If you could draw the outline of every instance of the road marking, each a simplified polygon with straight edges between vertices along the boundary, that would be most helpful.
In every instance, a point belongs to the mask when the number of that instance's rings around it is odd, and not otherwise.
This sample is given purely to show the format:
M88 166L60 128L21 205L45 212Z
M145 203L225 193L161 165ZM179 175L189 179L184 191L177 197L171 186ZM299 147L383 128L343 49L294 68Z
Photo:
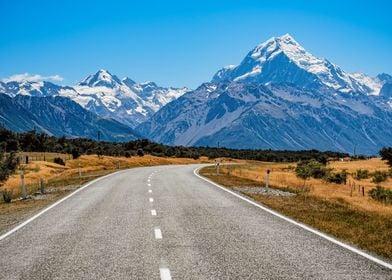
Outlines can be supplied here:
M104 176L96 179L88 183L71 193L65 197L59 200L43 210L12 229L4 234L0 236L0 241L4 239L9 236L33 221L51 209L55 207L64 201L68 199L81 191L91 185L101 180L114 175L125 172L130 171L128 170L121 170L123 171L118 171Z
M151 214L152 216L156 216L157 214L156 210L152 209L154 210L151 210Z
M161 280L169 280L173 279L171 277L170 270L167 268L160 268L160 274Z
M154 200L151 196L149 199L149 203L150 201L152 203Z
M162 233L160 229L159 228L155 228L157 229L154 229L155 238L158 239L162 239Z
M150 182L150 179L146 180L149 182Z
M340 241L334 238L312 228L311 227L295 221L264 206L242 196L214 182L202 176L198 172L203 167L198 167L193 171L194 175L207 182L235 196L263 210L273 215L286 221L321 237L337 245L349 250L370 260L374 262L387 268L392 270L392 264L386 262L380 259L351 246Z
M150 193L152 193L152 190L150 189L147 191Z
M151 187L151 185L152 184L148 183L148 186Z

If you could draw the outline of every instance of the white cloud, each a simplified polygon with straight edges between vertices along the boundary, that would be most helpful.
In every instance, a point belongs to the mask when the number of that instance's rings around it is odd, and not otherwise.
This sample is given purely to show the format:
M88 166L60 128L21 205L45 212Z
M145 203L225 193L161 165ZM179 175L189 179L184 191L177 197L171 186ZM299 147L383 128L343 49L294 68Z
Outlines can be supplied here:
M60 76L56 74L57 75L47 76L43 76L38 74L34 74L25 73L21 74L16 74L2 80L5 82L15 81L18 82L25 81L36 82L46 80L46 81L51 80L49 81L54 81L58 82L59 81L63 81L63 77Z

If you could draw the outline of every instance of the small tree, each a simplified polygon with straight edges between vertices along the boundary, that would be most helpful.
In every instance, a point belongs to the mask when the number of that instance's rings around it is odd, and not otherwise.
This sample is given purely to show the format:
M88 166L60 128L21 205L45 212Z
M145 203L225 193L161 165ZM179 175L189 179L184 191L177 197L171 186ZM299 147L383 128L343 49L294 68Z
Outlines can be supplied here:
M387 161L388 165L392 166L392 147L386 147L382 148L379 152L379 153L382 158L382 159Z
M80 157L80 152L78 148L73 148L71 152L73 160L74 159L76 159Z
M306 181L306 180L312 176L312 171L308 164L303 164L299 163L295 170L296 174L296 176L304 180L303 187L305 187Z
M141 157L145 156L144 155L144 153L143 149L138 149L137 151L137 155Z

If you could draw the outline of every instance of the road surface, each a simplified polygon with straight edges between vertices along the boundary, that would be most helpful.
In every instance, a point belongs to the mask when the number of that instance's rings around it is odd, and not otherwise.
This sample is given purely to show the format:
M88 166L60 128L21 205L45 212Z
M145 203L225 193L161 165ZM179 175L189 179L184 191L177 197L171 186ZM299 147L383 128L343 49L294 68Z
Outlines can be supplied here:
M197 166L165 166L140 168L124 171L104 178L83 189L0 241L0 279L374 279L392 279L391 270L267 212L195 176L193 172Z

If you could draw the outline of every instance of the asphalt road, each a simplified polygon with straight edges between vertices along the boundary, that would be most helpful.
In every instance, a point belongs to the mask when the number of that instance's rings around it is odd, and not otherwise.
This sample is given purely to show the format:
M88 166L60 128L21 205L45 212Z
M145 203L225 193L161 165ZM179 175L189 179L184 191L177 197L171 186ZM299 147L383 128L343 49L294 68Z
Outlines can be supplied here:
M192 171L198 166L163 166L133 169L107 177L85 188L32 221L22 228L0 241L0 279L171 279L249 279L392 279L392 271L376 263L256 207L195 176Z

